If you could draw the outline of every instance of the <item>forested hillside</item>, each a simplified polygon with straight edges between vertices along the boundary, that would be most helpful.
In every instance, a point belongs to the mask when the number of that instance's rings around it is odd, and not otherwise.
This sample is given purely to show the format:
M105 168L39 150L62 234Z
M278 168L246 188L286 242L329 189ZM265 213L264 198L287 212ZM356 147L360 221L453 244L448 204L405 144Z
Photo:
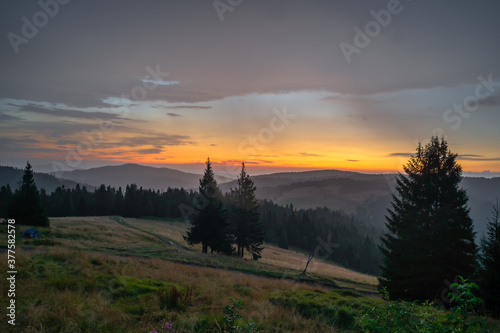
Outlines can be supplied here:
M34 178L36 183L39 189L44 188L48 193L55 191L57 187L63 186L63 185L67 188L74 188L77 184L77 182L70 180L59 178L46 173L34 172ZM0 186L5 186L9 185L13 191L15 189L19 186L23 173L23 170L9 166L0 166ZM87 185L87 189L94 189L94 187Z
M375 247L383 230L344 213L326 208L306 209L295 209L293 205L281 206L267 200L260 200L258 209L265 231L265 241L276 244L284 248L294 247L302 250L308 254L312 252L321 259L331 260L352 269L367 273L377 274L380 261L379 250ZM53 193L41 190L41 201L49 217L77 216L94 216L117 215L127 217L150 217L172 219L181 219L190 223L191 213L197 211L193 203L198 192L169 188L165 191L146 189L133 184L123 189L102 185L93 191L79 185L74 188L66 188L58 187ZM9 194L4 187L1 193L3 203L9 201ZM0 216L5 216L5 210L0 212Z

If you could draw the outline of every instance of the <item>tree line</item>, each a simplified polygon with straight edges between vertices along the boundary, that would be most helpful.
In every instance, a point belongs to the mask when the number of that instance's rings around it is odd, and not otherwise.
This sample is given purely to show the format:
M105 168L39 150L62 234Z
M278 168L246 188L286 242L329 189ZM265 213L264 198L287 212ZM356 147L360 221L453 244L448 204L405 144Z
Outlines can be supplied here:
M304 209L295 209L292 205L280 206L268 200L262 200L260 204L260 210L265 231L265 241L276 244L282 248L288 249L290 247L301 249L314 254L316 258L330 260L346 267L362 272L377 275L380 271L379 265L382 261L381 253L378 248L379 238L383 233L383 229L375 226L370 225L340 211L336 211L326 208Z
M247 252L257 259L260 255L261 241L275 244L285 249L294 248L308 253L316 251L317 258L334 261L348 268L371 274L378 274L381 261L380 252L376 246L383 229L371 226L349 215L325 208L307 209L295 209L293 205L281 206L269 200L255 200L255 186L243 166L236 187L223 195L217 189L215 179L202 181L204 185L198 191L173 188L164 191L141 188L134 184L127 185L125 189L102 185L91 191L84 186L77 185L73 188L59 187L49 195L43 188L38 192L40 203L44 210L45 216L57 217L72 216L99 216L148 217L183 220L201 228L208 227L218 230L214 239L222 245L211 244L215 252L233 253L229 244L234 244L234 254L240 256ZM8 185L0 187L0 216L8 216L8 205L13 201L23 202L24 210L29 211L23 198L14 201L19 190L13 191ZM215 228L216 223L207 223L203 227L203 217L218 211L224 218L220 225ZM31 220L25 224L41 225L34 220L20 218L18 223ZM210 241L205 241L207 251L212 248ZM24 174L32 172L29 162ZM11 210L10 215L21 216ZM207 200L212 200L211 205L206 204ZM212 217L204 220L211 221ZM209 211L204 211L205 206Z

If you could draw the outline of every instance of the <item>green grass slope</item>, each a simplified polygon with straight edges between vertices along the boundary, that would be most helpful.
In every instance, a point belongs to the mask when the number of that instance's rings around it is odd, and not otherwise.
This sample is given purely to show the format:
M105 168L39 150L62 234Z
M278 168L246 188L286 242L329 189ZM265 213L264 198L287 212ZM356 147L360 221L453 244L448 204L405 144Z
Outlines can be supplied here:
M231 303L230 298L241 299L242 305L234 310L242 316L233 325L243 332L356 332L355 319L362 310L384 302L375 295L376 278L323 262L313 261L306 276L301 275L307 257L304 253L282 250L267 244L261 260L257 262L219 255L201 254L198 249L187 247L182 237L187 225L180 222L137 219L126 219L119 217L90 217L86 218L53 218L50 228L39 228L41 239L30 240L19 238L27 226L18 226L16 233L16 327L8 326L6 316L0 323L0 332L141 332L160 331L166 321L173 323L173 332L231 332L231 318L225 308ZM6 258L7 227L3 224L0 228L0 246ZM0 286L1 295L7 295L9 285L7 279L1 279ZM0 266L3 273L8 270L6 260L2 260ZM1 306L7 308L7 297L2 297Z

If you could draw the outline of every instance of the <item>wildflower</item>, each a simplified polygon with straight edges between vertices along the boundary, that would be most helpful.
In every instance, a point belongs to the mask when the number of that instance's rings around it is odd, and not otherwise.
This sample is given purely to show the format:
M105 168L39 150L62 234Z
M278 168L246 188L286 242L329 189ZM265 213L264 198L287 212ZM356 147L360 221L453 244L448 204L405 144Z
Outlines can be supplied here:
M172 329L173 325L171 322L165 322L164 326L161 328Z

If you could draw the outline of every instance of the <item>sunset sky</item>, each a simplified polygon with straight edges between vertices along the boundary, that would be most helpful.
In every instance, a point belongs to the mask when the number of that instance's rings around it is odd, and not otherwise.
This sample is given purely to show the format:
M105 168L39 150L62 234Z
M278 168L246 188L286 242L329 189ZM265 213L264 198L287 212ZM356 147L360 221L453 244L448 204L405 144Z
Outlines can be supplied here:
M334 169L374 172L400 171L419 141L426 143L433 134L444 135L465 171L490 175L500 172L500 1L433 1L429 0L373 1L210 0L204 1L177 0L115 1L42 0L36 1L8 1L0 13L1 44L0 53L0 164L21 167L29 160L39 170L84 168L130 163L168 167L201 174L207 155L212 159L216 172L231 174L231 166L245 161L251 175L291 170Z

